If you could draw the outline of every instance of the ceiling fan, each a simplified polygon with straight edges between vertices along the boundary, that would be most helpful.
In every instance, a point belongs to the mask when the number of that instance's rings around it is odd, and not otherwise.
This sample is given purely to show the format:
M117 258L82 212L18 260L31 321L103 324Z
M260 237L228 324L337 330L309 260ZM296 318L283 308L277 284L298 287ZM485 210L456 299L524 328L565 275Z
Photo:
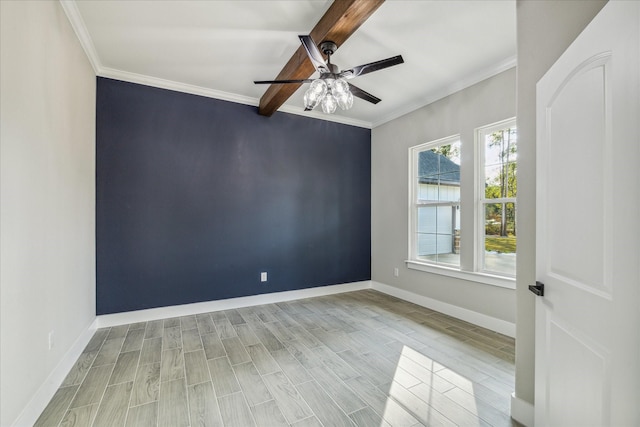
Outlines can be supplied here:
M375 104L382 100L346 81L348 80L375 71L403 63L404 61L401 55L357 66L340 72L337 65L331 63L331 56L337 49L336 43L329 41L325 41L319 44L320 50L310 35L299 35L300 40L311 62L320 75L318 79L278 80L254 81L255 84L289 84L312 83L304 95L305 111L311 110L320 104L324 112L329 114L334 113L338 105L344 110L351 108L354 96ZM322 53L326 55L327 59L325 63Z

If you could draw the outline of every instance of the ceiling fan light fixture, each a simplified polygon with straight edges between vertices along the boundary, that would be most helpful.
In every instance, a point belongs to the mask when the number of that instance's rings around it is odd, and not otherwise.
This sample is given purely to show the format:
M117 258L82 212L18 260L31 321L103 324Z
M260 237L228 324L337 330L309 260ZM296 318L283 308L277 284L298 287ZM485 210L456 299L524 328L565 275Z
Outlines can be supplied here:
M327 84L324 80L320 79L315 79L311 84L309 88L309 90L310 90L320 95L324 95L328 88Z
M334 80L332 85L331 87L333 92L335 96L338 96L344 93L349 93L349 87L347 82L343 78L339 78L335 80Z
M340 95L336 96L337 103L339 107L343 110L347 110L351 108L353 104L353 94L349 91L345 92L347 93L341 93Z
M254 81L255 84L293 84L312 83L304 95L305 111L310 111L320 104L325 114L333 114L338 106L343 110L351 109L355 96L373 104L377 104L380 99L349 83L346 80L403 63L404 61L401 55L357 66L347 70L340 71L337 65L331 63L331 56L337 48L336 42L328 41L323 41L320 45L316 45L310 35L300 35L299 38L307 54L308 58L320 77L314 80L308 79L289 79ZM326 61L322 54L326 55Z
M311 83L310 88L305 92L304 99L305 109L310 110L316 107L326 94L328 89L327 84L323 80L317 79Z
M329 90L324 96L322 99L321 104L322 109L325 114L333 114L335 111L337 107L338 103L336 99L331 93Z
M334 79L326 76L325 78L317 79L312 82L309 88L305 93L304 98L305 110L310 110L315 108L319 102L325 114L333 114L336 110L338 106L343 110L347 110L353 106L353 94L350 92L348 83L343 78Z
M321 100L321 96L310 90L305 91L304 100L305 109L307 110L311 110L315 108Z

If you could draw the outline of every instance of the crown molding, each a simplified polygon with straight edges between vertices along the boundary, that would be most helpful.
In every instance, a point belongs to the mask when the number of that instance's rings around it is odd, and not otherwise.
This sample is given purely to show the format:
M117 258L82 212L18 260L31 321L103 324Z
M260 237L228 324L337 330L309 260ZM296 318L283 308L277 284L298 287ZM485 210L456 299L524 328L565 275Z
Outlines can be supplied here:
M108 78L186 93L247 105L259 106L259 99L226 92L151 76L124 71L106 67L102 64L78 7L76 0L59 0L62 7L91 64L96 76ZM337 115L327 115L314 111L305 112L302 108L284 104L278 111L347 125L371 129L373 123Z
M109 78L196 95L254 106L259 106L259 99L173 81L156 77L129 72L106 67L101 62L89 33L78 8L76 0L59 0L94 70L97 76ZM279 108L278 112L282 112L327 121L364 128L372 129L423 107L516 66L517 62L515 55L495 65L487 68L453 84L436 91L427 96L420 101L406 106L376 121L372 122L341 116L336 114L328 115L314 110L306 111L299 107L285 104Z
M98 75L103 67L99 58L94 45L75 0L59 0L60 3L86 55L96 75Z
M453 94L510 69L517 66L517 57L514 55L492 66L473 74L462 80L433 92L420 101L413 104L408 105L404 108L397 110L391 114L386 116L379 120L372 123L372 129L395 119L410 113L437 101Z
M171 80L105 67L104 66L98 76L112 79L170 90L180 92L196 95L253 106L257 106L259 101L255 98L249 97L189 84L178 82Z
M235 94L203 87L145 75L105 67L97 74L102 77L170 90L232 102L253 106L259 106L259 99ZM327 115L315 111L305 112L302 108L288 105L284 105L277 111L311 118L371 129L371 123L337 115Z

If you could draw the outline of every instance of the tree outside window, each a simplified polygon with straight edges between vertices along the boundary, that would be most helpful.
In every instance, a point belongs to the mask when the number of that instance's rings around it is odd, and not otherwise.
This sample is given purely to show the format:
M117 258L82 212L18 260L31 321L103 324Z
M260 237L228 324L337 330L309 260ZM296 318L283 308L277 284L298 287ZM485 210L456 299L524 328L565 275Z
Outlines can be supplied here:
M483 187L479 207L479 214L482 225L479 229L483 230L480 237L481 247L479 251L479 270L511 276L515 275L516 255L516 205L517 183L517 133L514 122L510 121L479 130L478 145L483 154L483 165L479 169L483 176L479 181Z

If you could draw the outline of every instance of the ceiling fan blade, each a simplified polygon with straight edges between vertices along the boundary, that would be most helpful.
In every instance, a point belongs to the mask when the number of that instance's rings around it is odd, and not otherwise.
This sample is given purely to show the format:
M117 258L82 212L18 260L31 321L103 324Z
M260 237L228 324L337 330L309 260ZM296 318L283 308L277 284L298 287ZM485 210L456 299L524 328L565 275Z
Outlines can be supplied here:
M320 73L325 73L330 72L325 63L324 58L313 40L310 35L299 35L299 38L302 44L305 49L310 60L316 70Z
M372 103L376 104L382 100L361 89L349 83L349 88L353 96L357 97Z
M300 83L309 83L313 82L313 79L302 79L298 80L274 80L258 81L254 81L254 84L279 84Z
M393 66L403 63L405 63L401 55L400 55L370 63L357 66L347 70L345 70L338 74L338 76L344 78L349 79L365 74L376 71Z

